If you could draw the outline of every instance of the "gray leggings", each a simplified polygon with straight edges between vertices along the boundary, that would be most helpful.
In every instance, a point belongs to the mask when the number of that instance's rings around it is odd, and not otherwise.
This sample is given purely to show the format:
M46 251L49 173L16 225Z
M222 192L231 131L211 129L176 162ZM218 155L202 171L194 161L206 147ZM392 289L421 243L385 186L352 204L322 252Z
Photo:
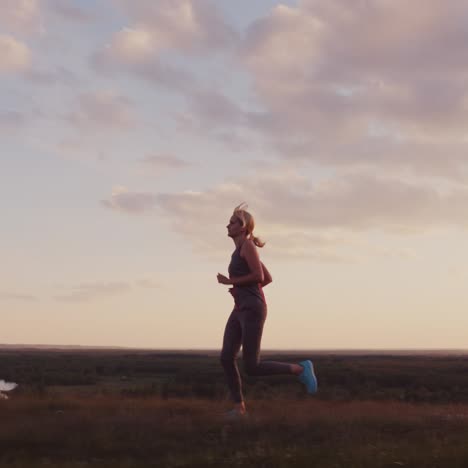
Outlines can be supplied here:
M226 324L221 355L221 361L226 377L231 396L234 402L239 403L243 401L243 396L241 386L241 380L237 364L237 355L242 345L244 369L247 375L254 376L285 374L292 374L291 364L271 361L260 361L259 358L262 333L264 324L267 314L267 305L259 299L252 297L235 306Z

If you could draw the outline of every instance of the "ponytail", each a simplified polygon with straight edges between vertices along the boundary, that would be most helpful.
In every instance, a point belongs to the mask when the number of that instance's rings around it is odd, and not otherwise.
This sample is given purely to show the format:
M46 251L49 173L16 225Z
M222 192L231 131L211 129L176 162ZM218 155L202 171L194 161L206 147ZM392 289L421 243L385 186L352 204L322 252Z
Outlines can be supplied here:
M261 239L257 237L252 234L251 233L251 238L254 243L256 246L261 248L264 247L265 243Z

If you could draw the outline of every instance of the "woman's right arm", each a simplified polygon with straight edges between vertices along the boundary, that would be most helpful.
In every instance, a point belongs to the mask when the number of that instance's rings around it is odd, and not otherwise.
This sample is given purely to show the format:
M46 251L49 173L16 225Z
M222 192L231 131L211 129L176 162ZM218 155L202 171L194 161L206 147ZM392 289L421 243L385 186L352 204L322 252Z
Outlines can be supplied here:
M263 263L261 263L262 268L263 272L264 280L261 284L262 287L264 287L272 282L272 278L271 275Z

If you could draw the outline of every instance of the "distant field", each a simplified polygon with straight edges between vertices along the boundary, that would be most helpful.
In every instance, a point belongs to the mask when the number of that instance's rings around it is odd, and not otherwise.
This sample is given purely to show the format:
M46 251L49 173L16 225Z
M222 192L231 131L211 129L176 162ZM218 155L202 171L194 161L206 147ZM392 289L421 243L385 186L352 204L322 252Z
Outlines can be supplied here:
M0 401L0 466L17 467L183 467L229 466L264 467L376 468L401 466L454 468L468 467L468 360L461 354L445 355L331 354L319 353L315 359L321 392L315 397L308 397L296 379L285 377L245 378L250 417L241 423L226 422L220 415L228 406L226 390L217 357L213 353L118 350L18 350L0 349L0 378L20 383L9 401ZM294 362L310 355L273 353L271 357Z

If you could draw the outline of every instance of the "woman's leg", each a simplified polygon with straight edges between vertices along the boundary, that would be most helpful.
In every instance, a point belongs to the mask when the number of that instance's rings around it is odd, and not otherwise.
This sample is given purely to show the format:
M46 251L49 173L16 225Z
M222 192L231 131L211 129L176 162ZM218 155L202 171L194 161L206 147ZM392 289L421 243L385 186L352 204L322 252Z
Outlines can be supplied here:
M226 324L223 341L223 346L220 359L222 365L225 373L228 386L233 401L238 404L243 402L243 398L241 386L241 380L237 364L237 356L241 346L242 340L242 330L238 315L238 310L234 309L229 318Z
M266 304L258 303L242 310L240 315L242 328L242 342L244 369L247 375L252 376L277 375L280 374L292 374L297 375L302 371L302 367L294 364L272 361L259 361L260 349L264 323L266 319L267 311Z

